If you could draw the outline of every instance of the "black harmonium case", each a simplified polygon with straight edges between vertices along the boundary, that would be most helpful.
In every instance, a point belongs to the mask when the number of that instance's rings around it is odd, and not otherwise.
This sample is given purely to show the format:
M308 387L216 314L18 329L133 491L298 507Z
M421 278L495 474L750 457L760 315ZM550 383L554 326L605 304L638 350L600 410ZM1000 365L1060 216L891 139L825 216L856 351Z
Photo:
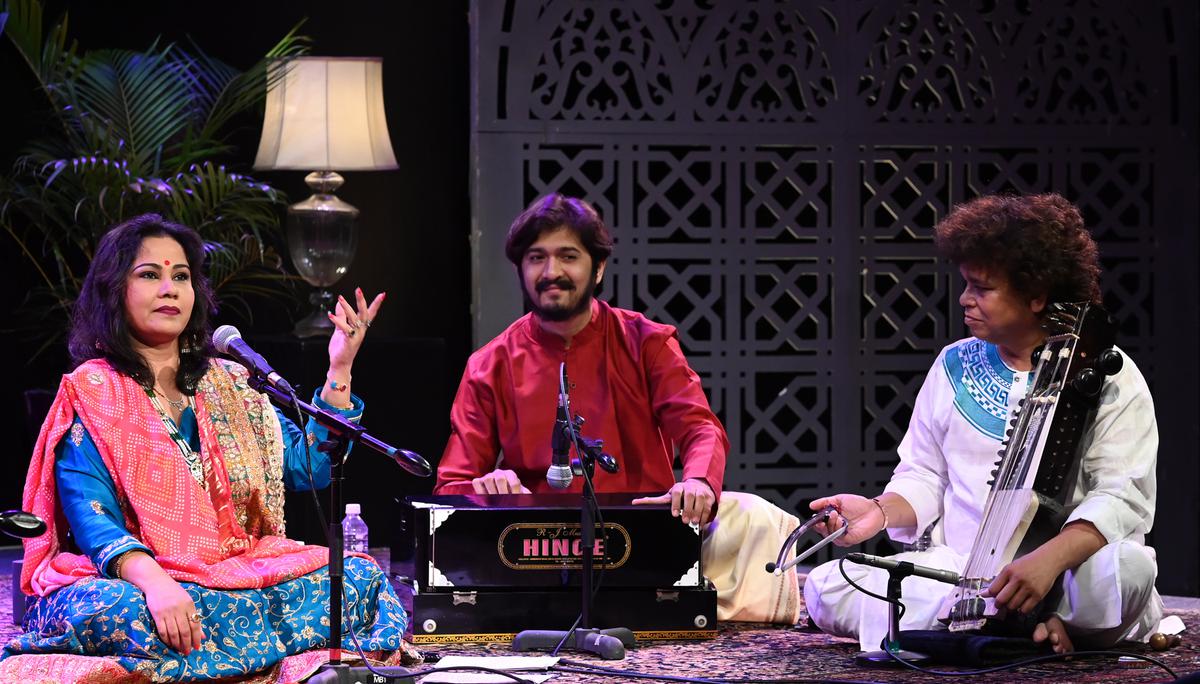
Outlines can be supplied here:
M392 552L392 571L413 584L413 642L420 644L510 640L517 632L528 629L561 630L569 628L581 612L581 496L572 494L542 494L534 495L467 495L411 497L403 505L404 532ZM716 593L704 577L700 558L701 536L697 525L685 525L671 515L668 505L631 505L634 494L598 494L603 526L596 520L593 585L600 584L589 615L592 628L627 627L642 639L694 639L716 637Z

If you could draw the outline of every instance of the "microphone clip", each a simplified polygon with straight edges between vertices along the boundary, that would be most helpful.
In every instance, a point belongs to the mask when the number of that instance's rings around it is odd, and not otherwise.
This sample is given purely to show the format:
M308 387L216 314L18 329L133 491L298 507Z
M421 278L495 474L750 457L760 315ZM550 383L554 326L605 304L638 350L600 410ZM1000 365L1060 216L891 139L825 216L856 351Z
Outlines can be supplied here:
M577 456L571 459L572 472L578 476L583 476L586 468L589 478L595 468L590 467L591 463L598 464L604 471L614 474L619 472L619 465L615 457L603 451L604 443L603 439L590 439L583 437L580 433L580 429L585 421L583 417L576 415L574 421L574 433L576 440L576 453L579 454L582 450L582 457Z
M604 443L602 439L587 439L581 434L585 420L583 416L571 413L568 389L572 386L567 380L565 361L559 366L559 392L551 444L552 456L551 465L547 471L547 480L555 489L564 489L570 486L573 477L583 477L590 481L597 463L607 473L619 473L619 464L613 456L603 451ZM571 456L571 448L574 447L575 455Z

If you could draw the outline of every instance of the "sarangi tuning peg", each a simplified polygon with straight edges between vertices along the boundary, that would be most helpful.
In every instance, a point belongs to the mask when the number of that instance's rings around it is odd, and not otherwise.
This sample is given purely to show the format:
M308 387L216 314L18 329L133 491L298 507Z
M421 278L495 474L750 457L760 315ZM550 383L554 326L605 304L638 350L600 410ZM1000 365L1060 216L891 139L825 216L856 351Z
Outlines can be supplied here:
M1099 394L1103 387L1103 376L1091 368L1083 368L1071 382L1071 386L1077 391L1087 397L1093 397Z
M1123 366L1123 358L1119 352L1112 348L1102 351L1097 360L1097 365L1106 376L1112 376L1119 372Z

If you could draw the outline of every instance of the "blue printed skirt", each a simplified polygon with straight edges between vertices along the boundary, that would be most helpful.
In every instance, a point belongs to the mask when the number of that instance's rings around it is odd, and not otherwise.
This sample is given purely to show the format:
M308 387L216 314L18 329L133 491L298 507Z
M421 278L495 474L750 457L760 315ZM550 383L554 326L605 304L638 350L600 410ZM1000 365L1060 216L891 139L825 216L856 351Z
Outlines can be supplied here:
M27 632L7 643L0 659L21 654L69 653L78 655L114 657L126 669L140 671L156 681L191 681L248 675L269 668L285 657L329 646L329 580L327 567L266 589L218 590L181 582L201 614L205 637L200 648L185 657L169 647L158 637L142 591L126 581L100 578L79 581L36 601L26 614L23 627ZM400 648L408 617L379 566L369 560L350 556L345 559L342 647L352 651L351 629L365 651L392 651Z

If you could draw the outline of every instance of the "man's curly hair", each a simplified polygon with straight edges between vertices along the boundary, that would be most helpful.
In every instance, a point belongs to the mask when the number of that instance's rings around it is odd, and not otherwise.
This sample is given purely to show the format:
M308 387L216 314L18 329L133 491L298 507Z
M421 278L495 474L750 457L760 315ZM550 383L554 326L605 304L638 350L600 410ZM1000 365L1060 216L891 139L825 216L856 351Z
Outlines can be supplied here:
M935 227L935 243L939 253L954 262L1006 274L1011 288L1029 300L1045 294L1048 303L1089 301L1098 304L1101 298L1099 284L1100 269L1097 245L1085 227L1079 210L1058 193L1022 196L984 196L958 206Z

